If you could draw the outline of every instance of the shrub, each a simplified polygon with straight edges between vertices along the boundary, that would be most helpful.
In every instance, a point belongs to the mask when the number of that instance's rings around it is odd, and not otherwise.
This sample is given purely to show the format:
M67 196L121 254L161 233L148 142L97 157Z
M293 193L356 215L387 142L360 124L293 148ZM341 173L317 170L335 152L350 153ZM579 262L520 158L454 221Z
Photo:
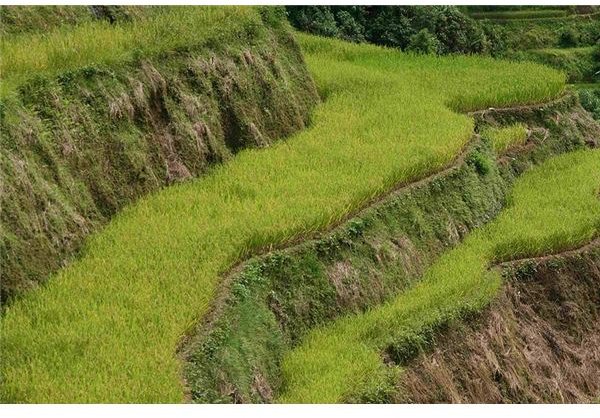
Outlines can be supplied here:
M339 37L345 40L352 42L365 42L364 31L364 27L356 21L354 17L346 10L340 10L336 15L336 20L338 23Z
M580 90L579 95L580 100L581 104L586 110L590 112L595 119L600 121L600 88L598 89L584 89Z
M489 173L491 169L491 163L489 159L488 159L486 155L479 151L473 151L469 156L467 160L468 163L475 168L477 172L481 175L485 175Z
M420 6L414 8L414 18L415 26L419 29L426 28L437 38L441 45L440 52L444 54L451 53L479 53L486 52L485 49L486 38L482 28L478 23L461 12L457 7L451 6Z
M410 37L415 34L415 30L412 26L409 17L404 14L401 7L374 7L369 13L369 19L366 28L367 38L370 42L381 45L396 47L403 49L407 47Z
M559 45L566 48L578 46L579 42L579 33L573 28L567 28L562 31L559 37Z
M288 6L287 8L289 19L293 26L303 31L323 36L332 37L336 37L339 33L334 15L330 6Z
M507 49L507 32L504 27L496 25L482 25L483 30L487 41L486 48L486 52L495 57L502 55Z
M409 44L407 50L417 53L426 54L438 54L440 46L440 44L436 37L431 34L427 29L422 29L416 35L411 36Z
M373 43L407 50L413 36L425 29L438 41L437 53L488 53L497 49L495 45L503 46L504 42L499 42L500 31L486 30L483 25L461 12L459 8L451 6L287 6L290 22L298 29L316 34L341 38L355 42L369 41ZM426 34L420 34L420 40L425 41Z
M592 60L593 66L592 70L593 72L592 79L595 81L600 81L600 40L599 40L594 49L592 53Z

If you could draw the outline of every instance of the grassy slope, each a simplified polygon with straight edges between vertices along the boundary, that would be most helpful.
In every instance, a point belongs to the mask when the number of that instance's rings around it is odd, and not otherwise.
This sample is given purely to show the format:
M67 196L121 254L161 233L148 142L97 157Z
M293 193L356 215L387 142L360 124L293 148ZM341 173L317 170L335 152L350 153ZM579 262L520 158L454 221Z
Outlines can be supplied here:
M163 6L146 6L124 5L102 6L75 6L67 5L63 6L52 5L48 6L0 6L0 20L2 24L0 28L0 36L6 36L50 32L62 27L67 30L69 26L76 26L100 20L105 20L115 23L144 19L150 17L156 12L162 12Z
M541 18L518 20L490 21L486 23L504 31L507 36L506 41L509 49L516 50L521 50L560 47L560 34L567 30L573 30L579 34L579 45L586 46L591 46L595 44L599 34L598 29L600 18L600 14L597 13L589 17L579 16L573 16L562 18L549 18L545 19Z
M145 15L134 22L127 22L117 25L111 25L108 21L100 20L84 21L76 26L63 26L51 32L39 34L20 34L2 37L0 45L0 54L3 58L0 64L3 81L0 93L4 96L25 80L41 74L51 75L92 64L110 64L156 54L160 52L182 48L190 48L199 44L204 44L211 40L225 43L234 41L240 32L260 26L260 18L254 9L246 7L176 7L165 9L159 9Z
M427 334L442 324L467 312L479 309L490 301L500 286L500 274L487 269L492 263L522 257L539 255L577 246L592 239L600 230L600 202L597 197L600 186L600 150L577 152L554 158L529 172L517 181L508 206L495 221L471 235L457 248L447 253L426 272L422 282L390 303L361 315L346 317L330 326L316 330L305 341L285 359L283 366L288 385L281 402L339 402L354 391L363 392L382 384L388 374L395 369L384 367L379 351L387 349L393 360L400 363L411 356L411 350L427 342Z
M0 7L0 34L2 37L21 33L49 31L61 26L68 25L73 25L88 22L93 20L93 15L90 7L86 6L6 6L4 5Z
M594 56L594 47L580 47L576 48L550 48L521 51L510 55L511 58L519 60L528 60L549 66L564 71L567 75L568 82L573 83L594 81L598 77L594 75L597 70L598 65L595 61Z
M472 136L473 120L450 109L463 110L547 100L559 94L565 85L561 73L532 64L514 64L473 57L415 57L371 46L361 46L302 36L309 64L327 100L315 113L313 127L264 151L245 151L203 179L167 189L124 210L106 229L89 240L84 257L59 273L44 289L30 294L7 310L2 322L2 400L40 402L176 402L182 400L179 365L174 353L181 334L208 310L220 274L255 250L283 243L299 235L324 228L400 182L407 182L435 171L448 164Z
M544 8L546 9L534 10L514 10L502 11L480 12L473 12L468 15L476 19L494 19L501 20L508 19L506 20L515 19L533 19L548 18L565 17L570 13L566 10L562 9L558 9Z

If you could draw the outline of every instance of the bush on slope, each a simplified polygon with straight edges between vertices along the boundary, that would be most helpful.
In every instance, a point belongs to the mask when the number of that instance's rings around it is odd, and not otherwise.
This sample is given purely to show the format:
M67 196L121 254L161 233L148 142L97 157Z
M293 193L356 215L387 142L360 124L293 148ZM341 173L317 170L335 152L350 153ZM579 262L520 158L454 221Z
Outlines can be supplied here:
M481 309L493 298L501 284L500 273L488 270L494 263L522 257L536 256L574 247L589 241L600 233L600 201L597 194L600 189L600 150L584 150L553 158L518 179L507 207L497 219L471 235L458 247L442 256L426 273L420 283L391 302L361 315L348 316L330 325L314 331L284 361L283 370L287 385L280 402L328 403L354 399L357 393L366 398L357 400L379 400L391 386L398 369L384 366L381 351L397 364L402 364L409 360L428 344L434 331L451 320Z
M182 334L208 310L221 274L252 252L288 241L297 237L324 228L398 184L430 174L449 164L472 136L473 120L454 111L533 102L555 98L565 86L562 74L534 64L514 64L480 58L458 57L439 58L404 55L395 51L302 36L309 65L327 101L315 111L313 127L285 141L263 151L245 151L201 180L172 187L142 200L122 212L107 228L90 239L83 257L53 278L45 288L32 293L8 309L2 321L2 399L6 401L45 402L175 402L183 400L178 361L174 353Z

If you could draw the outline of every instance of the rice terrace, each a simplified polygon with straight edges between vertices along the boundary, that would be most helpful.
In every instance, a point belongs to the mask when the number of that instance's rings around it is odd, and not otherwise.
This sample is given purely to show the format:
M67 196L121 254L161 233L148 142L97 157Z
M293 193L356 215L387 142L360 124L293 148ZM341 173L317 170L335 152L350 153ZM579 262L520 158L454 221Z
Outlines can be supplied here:
M600 10L599 6L11 6L0 6L0 400L5 404L110 403L600 403Z

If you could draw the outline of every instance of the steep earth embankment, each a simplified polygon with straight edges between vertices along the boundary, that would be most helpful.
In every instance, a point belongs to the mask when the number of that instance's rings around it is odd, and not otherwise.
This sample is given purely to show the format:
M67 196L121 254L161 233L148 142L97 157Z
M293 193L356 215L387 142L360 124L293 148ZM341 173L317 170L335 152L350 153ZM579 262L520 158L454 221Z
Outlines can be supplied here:
M600 242L597 240L581 249L552 256L518 261L502 265L505 286L490 307L467 322L450 324L435 340L435 350L421 355L410 364L400 380L395 401L423 403L449 402L496 403L585 403L594 401L600 392L600 382L597 377L600 372Z

